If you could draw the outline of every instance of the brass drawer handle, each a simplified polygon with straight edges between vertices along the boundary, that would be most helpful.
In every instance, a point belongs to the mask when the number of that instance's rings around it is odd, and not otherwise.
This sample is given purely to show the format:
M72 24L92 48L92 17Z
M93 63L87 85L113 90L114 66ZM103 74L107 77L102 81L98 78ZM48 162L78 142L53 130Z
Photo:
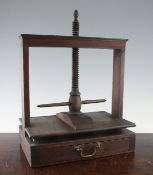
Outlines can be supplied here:
M99 150L101 146L101 143L99 142L95 142L97 143L93 143L93 152L90 154L84 154L84 150L85 146L84 144L80 145L78 145L74 146L75 151L79 152L81 157L83 158L87 158L92 157L96 154L98 148Z

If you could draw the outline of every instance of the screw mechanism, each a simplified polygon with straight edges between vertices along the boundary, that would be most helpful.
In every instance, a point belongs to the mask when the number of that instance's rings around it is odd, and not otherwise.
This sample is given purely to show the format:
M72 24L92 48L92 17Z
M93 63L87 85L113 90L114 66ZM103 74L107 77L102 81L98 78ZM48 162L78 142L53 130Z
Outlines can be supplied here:
M41 104L36 107L48 107L65 106L69 106L69 113L72 114L79 115L81 112L81 104L85 104L96 103L104 102L107 100L103 99L89 100L85 100L81 101L81 99L79 89L79 48L72 48L72 88L70 94L69 101L67 102L53 103L45 104ZM72 23L72 33L73 37L79 37L79 23L78 18L79 14L77 10L75 10L74 13L74 21Z

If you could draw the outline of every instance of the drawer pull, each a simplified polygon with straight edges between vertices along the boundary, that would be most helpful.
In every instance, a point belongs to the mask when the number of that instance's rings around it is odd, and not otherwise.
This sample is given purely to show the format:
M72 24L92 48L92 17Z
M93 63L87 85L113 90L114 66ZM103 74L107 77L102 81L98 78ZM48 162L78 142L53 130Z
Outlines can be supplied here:
M83 158L87 158L92 157L96 154L98 148L99 150L101 146L101 143L99 142L95 142L97 143L93 143L92 148L93 146L93 152L90 154L86 154L84 153L85 151L84 152L85 148L85 144L79 145L74 146L75 151L79 152L81 157Z

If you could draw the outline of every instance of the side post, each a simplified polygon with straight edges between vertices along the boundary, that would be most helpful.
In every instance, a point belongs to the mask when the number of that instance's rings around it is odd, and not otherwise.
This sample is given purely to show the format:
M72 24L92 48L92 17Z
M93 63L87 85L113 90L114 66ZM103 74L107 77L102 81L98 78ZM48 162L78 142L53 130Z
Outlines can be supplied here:
M122 118L123 110L123 98L124 82L124 71L125 55L125 47L122 49L114 49L113 62L113 81L112 98L112 117L115 118Z
M21 52L22 52L21 60L22 78L22 126L24 132L25 130L25 128L30 126L30 102L29 85L29 47L24 44L24 39L22 38L21 48L22 48Z

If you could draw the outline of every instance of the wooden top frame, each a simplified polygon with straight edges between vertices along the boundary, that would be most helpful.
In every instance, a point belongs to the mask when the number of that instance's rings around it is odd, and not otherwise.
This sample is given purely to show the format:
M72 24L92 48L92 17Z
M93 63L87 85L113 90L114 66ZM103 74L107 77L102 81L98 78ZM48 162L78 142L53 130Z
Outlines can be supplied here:
M127 40L128 39L120 39L106 38L84 37L65 36L45 35L36 35L23 34L21 35L22 55L22 79L23 77L22 84L22 102L23 108L22 106L23 111L22 118L22 123L23 129L27 127L30 127L30 104L29 83L29 47L57 47L84 48L105 49L112 49L114 50L113 61L113 78L112 99L112 113L111 117L116 118L122 118L123 104L123 95L124 73L124 59L125 47Z
M23 40L23 44L28 47L71 47L82 48L86 48L109 49L123 49L127 41L127 39L121 39L105 38L87 37L83 37L79 36L79 37L70 36L66 36L48 35L34 35L22 34L21 36Z

